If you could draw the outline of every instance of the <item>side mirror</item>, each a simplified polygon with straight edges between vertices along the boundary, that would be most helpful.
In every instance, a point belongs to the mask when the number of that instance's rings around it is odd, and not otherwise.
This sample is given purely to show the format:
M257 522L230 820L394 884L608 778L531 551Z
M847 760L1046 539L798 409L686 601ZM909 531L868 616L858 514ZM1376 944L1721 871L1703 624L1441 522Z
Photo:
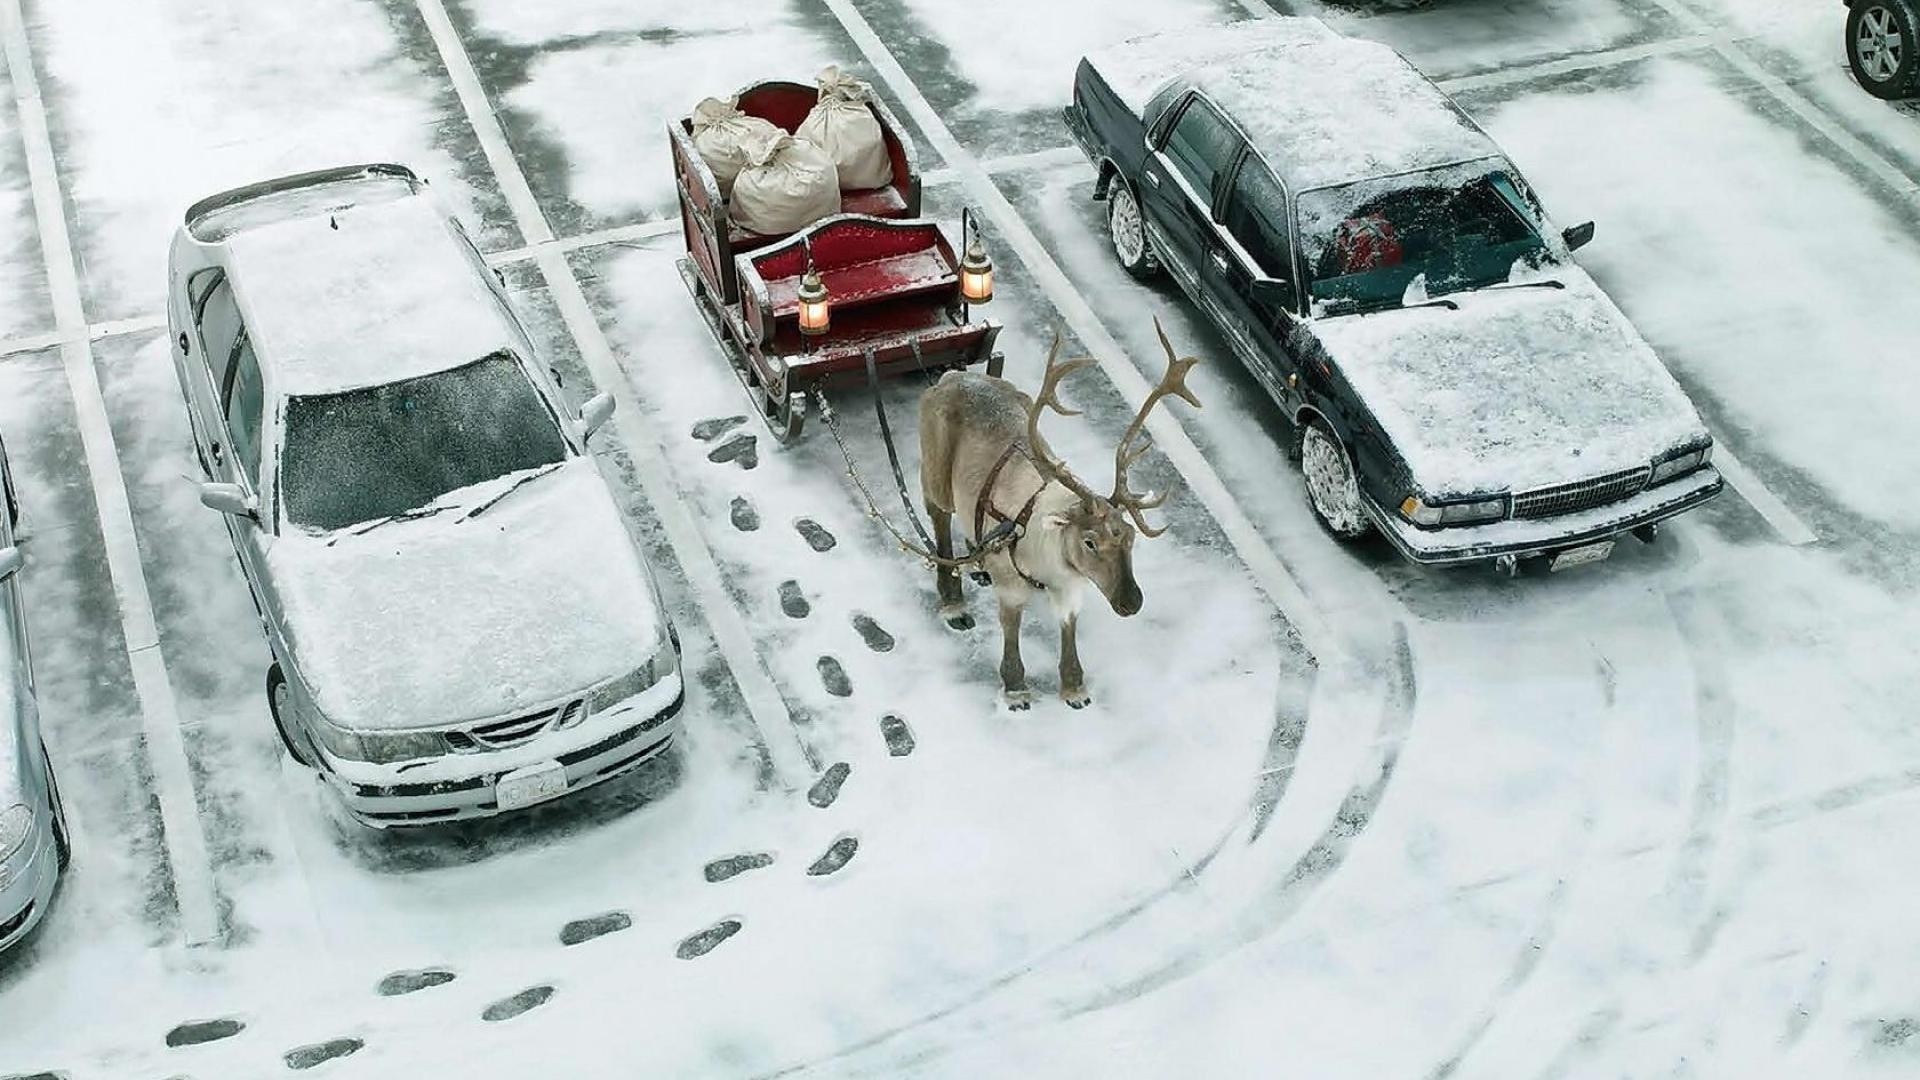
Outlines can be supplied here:
M25 556L17 546L0 548L0 582L4 582L20 571L25 565Z
M1570 227L1563 231L1563 239L1570 250L1575 250L1586 245L1594 238L1595 230L1595 223L1591 221Z
M615 401L611 394L603 392L592 397L582 405L579 415L582 437L589 437L602 426L612 415L615 409Z
M1251 298L1257 301L1290 310L1296 305L1297 297L1293 285L1288 281L1266 278L1256 278L1251 281L1249 288Z
M206 483L200 487L200 500L204 506L230 516L253 518L257 519L258 501L247 495L239 485L222 483Z

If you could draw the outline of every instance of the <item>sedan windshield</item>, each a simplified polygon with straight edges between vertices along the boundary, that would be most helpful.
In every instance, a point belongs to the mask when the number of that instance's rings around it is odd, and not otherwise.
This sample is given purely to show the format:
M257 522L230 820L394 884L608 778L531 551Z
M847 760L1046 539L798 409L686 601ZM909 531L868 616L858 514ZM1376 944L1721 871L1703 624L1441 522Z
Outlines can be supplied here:
M569 449L558 422L515 358L499 352L459 368L385 385L332 394L291 397L287 402L280 482L288 519L295 524L330 531L361 522L403 514L429 504L449 491L562 460Z
M1297 198L1302 246L1316 310L1329 315L1399 306L1417 277L1430 297L1507 281L1517 269L1539 266L1550 259L1537 206L1508 167L1497 159L1304 192Z

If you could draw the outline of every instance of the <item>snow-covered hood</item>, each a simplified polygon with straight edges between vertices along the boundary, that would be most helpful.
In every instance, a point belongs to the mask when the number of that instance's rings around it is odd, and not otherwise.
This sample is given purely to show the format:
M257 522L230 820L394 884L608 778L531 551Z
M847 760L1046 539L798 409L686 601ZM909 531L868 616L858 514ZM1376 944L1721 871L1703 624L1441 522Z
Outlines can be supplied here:
M270 545L267 557L296 664L320 709L334 724L361 730L420 728L482 719L540 706L636 668L666 637L650 580L593 460L581 456L531 481L470 521L460 517L526 473L493 480L441 499L464 507L417 520L391 522L356 536L344 531L329 538L287 533Z
M1505 287L1447 296L1460 307L1417 307L1323 319L1313 325L1314 335L1373 414L1405 462L1416 486L1429 496L1467 495L1505 490L1520 491L1604 475L1646 464L1655 457L1706 436L1705 427L1689 399L1626 317L1584 272L1569 266L1552 270L1565 289Z

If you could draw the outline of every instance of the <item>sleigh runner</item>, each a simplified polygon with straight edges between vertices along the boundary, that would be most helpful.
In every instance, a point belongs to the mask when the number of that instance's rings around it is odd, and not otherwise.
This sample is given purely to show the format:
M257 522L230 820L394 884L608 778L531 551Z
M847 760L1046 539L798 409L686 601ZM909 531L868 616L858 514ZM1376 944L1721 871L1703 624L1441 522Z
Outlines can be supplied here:
M697 146L693 116L668 125L687 252L679 264L682 277L727 358L777 440L787 442L803 429L807 395L845 380L871 380L912 371L933 373L978 364L997 375L1003 360L994 350L999 324L972 318L969 302L990 298L990 264L981 282L980 266L960 256L939 225L919 217L921 183L911 144L882 102L864 101L878 123L892 173L886 185L840 191L838 213L788 233L763 233L744 228L730 211L719 180ZM739 112L790 133L802 125L817 97L814 87L776 80L747 87L733 101Z

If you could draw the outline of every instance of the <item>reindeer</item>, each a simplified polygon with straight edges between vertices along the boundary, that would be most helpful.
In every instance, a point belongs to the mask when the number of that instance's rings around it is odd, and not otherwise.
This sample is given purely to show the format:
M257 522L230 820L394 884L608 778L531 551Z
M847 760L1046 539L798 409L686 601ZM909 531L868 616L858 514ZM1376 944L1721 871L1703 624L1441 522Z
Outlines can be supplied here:
M1128 470L1152 445L1139 437L1154 406L1168 395L1201 406L1184 381L1198 357L1177 357L1157 319L1154 325L1168 357L1168 368L1129 424L1116 449L1114 486L1111 495L1098 496L1054 456L1037 428L1042 412L1049 408L1064 416L1080 415L1059 402L1056 389L1066 376L1094 362L1090 356L1059 362L1062 337L1056 329L1039 394L1032 398L1002 378L961 370L947 372L920 400L921 484L937 547L936 581L942 616L951 627L964 630L974 625L963 604L961 579L952 561L952 514L971 517L970 540L989 549L981 562L996 592L1003 638L1000 672L1009 709L1031 707L1018 635L1023 611L1036 592L1045 592L1060 622L1060 696L1078 710L1091 700L1076 647L1076 623L1086 583L1092 584L1120 617L1132 616L1142 608L1143 595L1133 573L1132 550L1137 533L1152 538L1166 530L1149 527L1142 513L1163 503L1167 494L1141 496L1128 489ZM985 543L997 532L1012 542Z

